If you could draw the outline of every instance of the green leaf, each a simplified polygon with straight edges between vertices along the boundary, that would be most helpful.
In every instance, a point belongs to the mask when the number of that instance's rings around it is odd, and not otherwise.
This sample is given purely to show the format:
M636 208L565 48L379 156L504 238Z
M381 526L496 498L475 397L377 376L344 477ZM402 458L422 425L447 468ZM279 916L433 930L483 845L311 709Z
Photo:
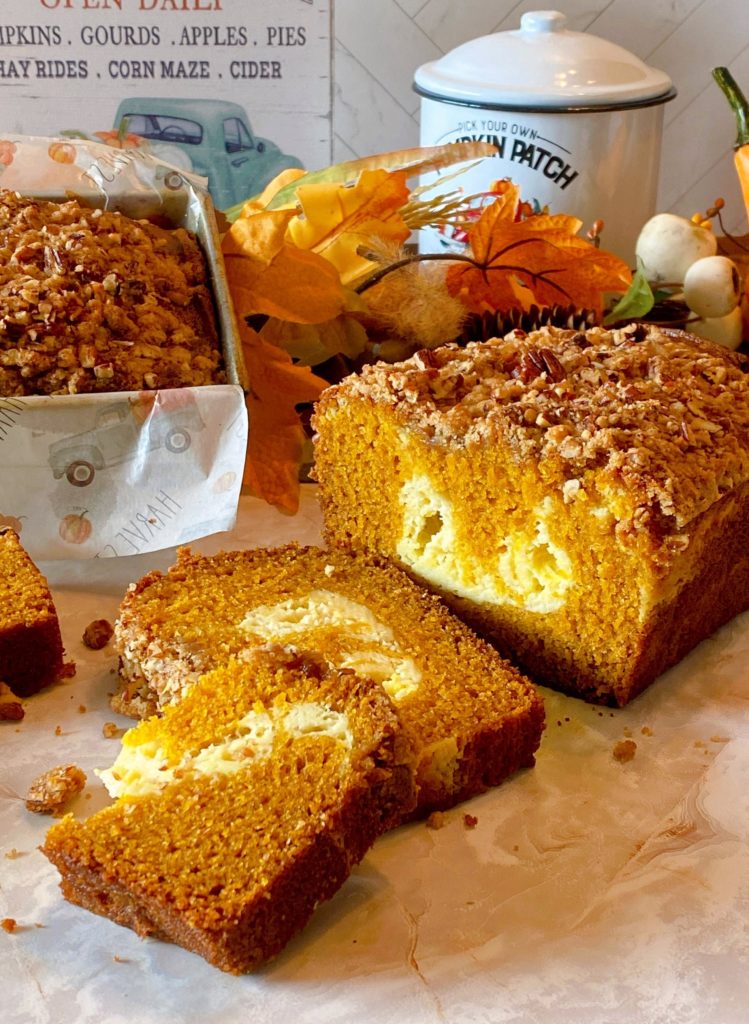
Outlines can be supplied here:
M639 267L633 276L631 284L627 291L620 299L604 319L604 326L623 320L641 318L651 311L655 303L654 296L650 285L642 270Z

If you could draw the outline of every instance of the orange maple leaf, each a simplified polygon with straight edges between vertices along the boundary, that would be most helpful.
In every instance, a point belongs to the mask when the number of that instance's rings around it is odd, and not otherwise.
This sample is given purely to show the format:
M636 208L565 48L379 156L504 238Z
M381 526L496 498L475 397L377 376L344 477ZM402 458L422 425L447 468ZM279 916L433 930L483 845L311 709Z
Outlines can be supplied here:
M335 269L322 257L313 252L308 252L288 243L286 237L288 223L294 215L294 210L262 211L237 220L224 238L222 246L228 282L238 313L242 316L261 314L297 323L319 323L335 318L347 307L348 296ZM236 295L241 289L243 305L239 305Z
M305 441L305 433L296 409L297 404L314 402L328 383L306 367L295 365L285 351L265 341L247 325L243 324L240 329L242 342L250 383L247 399L250 426L248 447L243 481L250 493L291 514L297 513L299 502L299 469Z
M338 272L343 283L349 284L371 268L371 262L358 253L361 244L370 244L373 237L404 243L411 233L400 212L410 198L406 172L378 170L363 171L354 186L343 186L338 183L321 183L297 187L297 196L303 213L289 222L288 237L301 248L315 251L324 257Z
M539 214L515 220L520 197L517 187L513 186L486 208L469 232L471 255L461 258L447 271L447 287L451 294L459 297L470 311L503 310L536 304L542 307L563 303L602 312L605 292L623 293L629 285L632 275L627 264L614 255L597 248L577 234L583 224L579 219L563 214Z

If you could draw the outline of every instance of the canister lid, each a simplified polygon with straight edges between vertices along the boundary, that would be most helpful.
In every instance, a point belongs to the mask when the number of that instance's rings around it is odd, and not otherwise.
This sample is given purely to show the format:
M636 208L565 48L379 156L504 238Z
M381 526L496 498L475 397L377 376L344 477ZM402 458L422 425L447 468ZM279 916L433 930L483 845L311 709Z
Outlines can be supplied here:
M522 15L520 29L490 34L462 44L439 59L423 65L416 70L414 88L421 95L454 103L519 110L545 109L620 108L666 102L676 94L671 81L665 73L650 67L629 51L597 36L565 29L566 16L558 11L533 11Z

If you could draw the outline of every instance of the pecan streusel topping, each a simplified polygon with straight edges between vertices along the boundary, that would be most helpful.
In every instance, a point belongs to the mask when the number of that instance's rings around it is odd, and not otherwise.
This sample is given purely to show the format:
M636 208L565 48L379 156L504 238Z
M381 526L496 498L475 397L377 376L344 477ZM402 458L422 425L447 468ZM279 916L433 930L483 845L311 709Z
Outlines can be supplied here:
M222 382L221 357L203 256L192 234L182 229L166 230L115 212L88 208L73 200L61 204L28 199L15 192L0 189L0 395L62 394L162 388Z
M633 325L619 330L591 329L585 333L548 327L527 335L520 330L501 338L465 346L449 345L398 364L369 366L325 393L323 409L352 397L391 406L406 426L437 444L466 447L499 444L510 446L517 459L537 461L542 475L567 479L570 496L581 478L595 470L598 480L629 492L641 514L635 513L633 525L656 525L661 534L680 529L725 494L749 479L749 358L682 332Z

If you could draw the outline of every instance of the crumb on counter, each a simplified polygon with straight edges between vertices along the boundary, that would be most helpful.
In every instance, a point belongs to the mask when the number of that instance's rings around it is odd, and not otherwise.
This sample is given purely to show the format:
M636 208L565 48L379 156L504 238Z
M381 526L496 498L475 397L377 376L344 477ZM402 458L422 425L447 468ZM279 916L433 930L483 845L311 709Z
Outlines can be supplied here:
M81 704L78 707L78 711L80 714L84 714L87 712L87 708L85 705Z
M9 934L13 934L17 929L18 925L16 919L9 917L5 917L0 922L0 926L2 930Z
M102 729L102 733L105 738L116 738L121 734L121 730L114 722L108 721L103 724Z
M653 730L649 726L645 725L641 728L641 734L645 736L653 736Z
M18 858L23 855L20 851L15 848L12 848L6 851L4 855L6 859L13 860Z
M612 753L613 758L620 763L625 763L631 761L635 755L637 747L636 743L630 739L618 741L613 748Z
M0 681L0 721L19 721L24 718L25 712L22 702L13 692L6 683Z
M77 667L74 660L70 660L64 664L61 672L59 676L59 680L68 679L73 677L76 675Z
M730 741L730 737L726 736L718 735L717 734L710 737L710 742L715 743L727 743Z
M468 813L463 814L463 824L466 829L472 829L476 827L478 823L478 817Z
M26 808L34 813L53 814L60 809L82 791L86 782L86 775L81 769L74 765L66 765L53 768L43 773L32 782L27 793L25 804Z
M55 736L61 736L62 734L62 727L59 725L57 725L54 732Z
M441 811L433 811L426 819L426 824L428 828L436 830L445 827L448 821L448 817L446 813Z
M113 635L114 630L112 625L107 619L98 619L91 622L85 629L82 636L82 641L87 648L94 650L99 650L105 647L109 642Z

